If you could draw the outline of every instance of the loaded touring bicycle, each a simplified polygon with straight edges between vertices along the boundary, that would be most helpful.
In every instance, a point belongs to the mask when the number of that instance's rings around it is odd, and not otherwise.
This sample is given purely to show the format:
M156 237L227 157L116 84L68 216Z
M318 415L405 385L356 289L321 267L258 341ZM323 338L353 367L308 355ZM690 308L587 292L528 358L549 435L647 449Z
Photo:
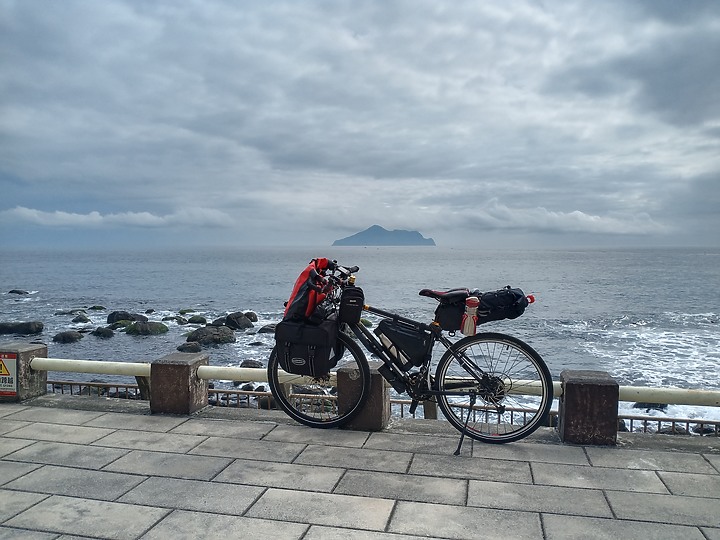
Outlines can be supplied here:
M276 327L276 344L268 362L268 381L276 402L290 417L305 425L322 428L339 427L353 419L367 399L370 388L370 368L363 347L381 362L378 370L396 392L411 397L411 415L419 403L431 400L436 401L444 416L461 434L458 455L464 435L487 443L507 443L526 437L546 421L553 398L552 375L536 350L517 338L497 332L477 332L477 326L492 320L509 319L519 317L535 298L511 287L483 293L462 288L443 291L423 289L418 294L438 301L433 322L424 323L366 304L362 289L355 284L358 267L346 267L324 258L313 259L297 280L282 320ZM338 371L349 369L358 390L344 395L337 390ZM381 320L371 331L362 319L363 313L372 314Z

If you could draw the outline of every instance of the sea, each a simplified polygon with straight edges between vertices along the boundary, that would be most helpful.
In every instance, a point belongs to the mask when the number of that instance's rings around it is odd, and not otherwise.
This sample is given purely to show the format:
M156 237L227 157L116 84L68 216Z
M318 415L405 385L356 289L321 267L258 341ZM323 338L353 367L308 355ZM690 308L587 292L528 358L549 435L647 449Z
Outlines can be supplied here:
M511 250L429 247L320 247L215 248L162 250L4 250L0 268L0 322L42 321L45 331L37 336L0 336L0 342L23 340L46 342L50 358L148 362L176 351L193 327L166 320L169 332L158 336L133 336L118 332L111 338L97 338L87 331L107 324L107 315L117 309L146 315L154 322L188 309L210 321L234 311L253 311L259 319L250 330L236 333L237 342L208 349L211 365L236 366L249 359L266 362L273 345L273 334L257 332L264 326L279 321L295 280L312 257L329 257L346 266L359 265L356 284L364 289L366 303L430 323L437 302L417 294L422 288L445 289L460 287L490 291L510 285L535 295L536 300L519 319L486 323L479 330L508 333L530 344L545 359L556 381L564 369L608 371L621 385L720 390L720 249L595 249ZM670 406L663 414L675 417L720 420L720 408ZM67 344L55 343L52 337L66 329L86 332L79 342ZM49 378L68 380L88 379L122 380L118 377L50 373ZM74 311L84 309L91 323L73 323ZM620 408L632 412L633 404L623 403ZM9 294L13 289L28 291L25 295ZM103 306L105 310L91 311L90 306Z

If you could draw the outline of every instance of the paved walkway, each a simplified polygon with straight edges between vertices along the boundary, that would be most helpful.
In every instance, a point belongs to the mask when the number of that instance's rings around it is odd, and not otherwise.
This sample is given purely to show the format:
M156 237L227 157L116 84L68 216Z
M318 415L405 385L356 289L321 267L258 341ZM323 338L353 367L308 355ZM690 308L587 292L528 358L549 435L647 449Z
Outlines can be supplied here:
M44 539L71 538L147 539L254 538L321 540L408 540L420 538L467 539L571 539L608 538L720 540L720 438L624 435L618 448L561 445L549 428L519 443L498 446L465 441L462 457L453 456L459 436L442 421L395 420L388 431L375 433L311 429L294 424L278 413L211 408L191 417L150 416L146 404L92 398L48 396L23 404L0 404L0 538Z

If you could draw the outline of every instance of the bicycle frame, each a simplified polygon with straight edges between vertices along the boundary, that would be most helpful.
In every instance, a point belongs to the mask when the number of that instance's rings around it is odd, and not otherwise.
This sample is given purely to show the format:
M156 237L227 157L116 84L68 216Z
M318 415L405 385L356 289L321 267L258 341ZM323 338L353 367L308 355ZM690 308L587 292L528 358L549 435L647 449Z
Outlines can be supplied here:
M385 318L405 323L423 331L429 332L433 339L428 351L428 356L422 365L418 366L421 377L419 379L411 376L417 374L404 371L399 368L397 362L386 346L361 323L349 326L360 342L372 353L381 359L387 371L383 375L399 393L407 393L414 398L420 398L419 392L429 395L456 395L452 392L441 392L433 388L430 365L432 350L436 342L440 342L481 385L486 374L464 354L458 354L452 348L453 343L443 334L440 326L435 323L427 324L378 308L368 305L364 305L362 310ZM426 387L422 388L419 383L420 379L426 381ZM467 383L459 383L458 388L467 388ZM457 395L463 395L467 392L458 392ZM389 371L393 378L385 375ZM395 384L398 379L403 384Z

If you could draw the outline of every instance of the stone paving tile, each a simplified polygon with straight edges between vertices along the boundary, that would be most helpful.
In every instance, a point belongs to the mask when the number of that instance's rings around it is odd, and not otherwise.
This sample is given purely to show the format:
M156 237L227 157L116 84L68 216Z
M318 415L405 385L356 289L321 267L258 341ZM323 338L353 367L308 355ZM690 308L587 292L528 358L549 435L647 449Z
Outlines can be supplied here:
M679 452L648 451L640 450L629 450L614 448L587 447L587 453L593 466L600 467L625 468L630 469L671 471L692 473L717 474L711 465L699 455Z
M720 540L720 528L709 528L701 527L702 532L704 533L707 538L707 540Z
M30 422L22 421L18 421L3 419L0 423L0 435L8 434L17 429L28 426L33 424Z
M279 425L263 439L273 441L292 442L317 445L324 445L361 448L368 438L368 433L366 432L332 429L317 429L303 426Z
M526 512L477 508L399 501L388 529L391 532L424 536L448 538L463 540L476 540L481 537L485 540L518 540L543 538L539 514Z
M93 444L99 446L111 447L174 453L186 453L197 446L208 438L201 436L135 431L117 430L94 442ZM85 428L88 429L102 429L100 428Z
M321 467L265 461L258 461L237 459L214 479L215 482L224 482L290 489L299 489L307 491L331 492L338 482L345 471L344 469L326 466Z
M248 486L191 480L152 477L148 479L121 497L117 502L131 503L143 505L224 514L241 515L257 500L264 491L263 487Z
M394 501L384 499L360 497L335 494L326 494L314 492L292 491L270 488L247 512L246 516L285 521L380 531L384 530L394 505Z
M20 411L28 408L28 406L15 403L0 403L0 418Z
M198 480L210 480L231 463L232 459L160 452L133 450L106 467L102 470L124 473Z
M636 492L663 493L669 493L655 471L629 470L540 463L531 463L535 484L568 487L602 489L613 490L624 490Z
M716 469L716 471L720 472L720 454L703 454L704 458Z
M410 467L409 473L452 478L465 478L485 480L493 480L507 482L532 483L532 479L529 463L525 462L495 459L488 459L458 456L447 456L416 454Z
M16 451L29 445L34 444L33 441L21 439L16 439L2 438L0 441L0 458L1 458Z
M6 456L5 459L26 462L66 466L93 469L99 469L128 453L128 450L55 442L40 441Z
M39 468L42 465L19 463L2 460L0 460L0 485L4 485L8 482L12 481Z
M36 493L26 493L0 489L0 523L14 516L36 504L42 500L48 497L48 495Z
M670 523L685 525L713 527L720 527L720 503L717 498L705 498L643 493L615 492L608 491L606 494L613 510L618 518ZM648 508L652 508L652 512L648 512Z
M143 481L145 477L134 475L127 475L101 471L85 470L47 465L33 471L13 481L6 483L3 487L10 489L58 495L63 495L111 501L116 499Z
M82 444L89 444L113 432L113 430L101 428L55 424L36 422L3 435L5 437L31 439L45 441L51 441Z
M519 442L507 444L486 444L476 443L473 447L473 457L510 460L529 461L537 463L552 463L572 465L589 465L587 457L582 447L564 446L553 444L548 444Z
M469 484L468 499L467 505L480 507L563 514L591 516L613 518L612 513L602 491L598 490L506 483L470 480Z
M259 538L282 540L299 540L309 527L305 524L281 522L224 515L217 515L175 510L140 539L143 540L195 540L205 538L220 538L230 540L243 540Z
M617 540L622 538L635 539L670 540L705 540L699 528L667 524L653 524L645 522L584 517L543 514L543 523L545 530L545 540Z
M210 437L192 450L189 454L238 458L256 460L266 460L278 462L292 462L306 446L302 444L267 441L246 440L217 437Z
M364 448L409 452L418 452L431 454L448 455L452 455L457 447L458 439L422 435L377 433L371 434L364 446Z
M192 418L177 427L169 431L173 433L233 438L260 439L276 427L276 424L267 422L250 422Z
M426 536L413 536L403 535L373 531L359 531L313 525L309 530L306 536L302 540L336 540L340 538L344 540L427 540Z
M306 448L295 461L294 463L320 466L339 467L351 469L371 470L402 473L407 471L413 454L406 452L400 452L380 450L362 449L343 447L321 446L311 445Z
M146 431L167 432L179 426L188 421L186 417L165 416L157 415L145 415L112 413L106 413L85 423L86 426L101 427L117 429Z
M668 472L660 471L658 474L673 495L695 496L699 497L716 498L720 498L720 475L710 475Z
M464 505L466 501L467 487L467 480L451 479L403 474L350 470L343 477L334 492L339 494L354 495L366 497L376 497L409 501L430 502L457 505Z
M78 410L59 409L44 407L29 407L24 410L19 411L7 417L8 419L25 421L78 426L107 413L101 412Z
M4 527L0 526L0 540L61 540L55 533L47 533Z
M72 534L114 540L134 540L165 516L170 510L136 505L60 496L51 496L30 509L5 522L5 526L68 534Z

